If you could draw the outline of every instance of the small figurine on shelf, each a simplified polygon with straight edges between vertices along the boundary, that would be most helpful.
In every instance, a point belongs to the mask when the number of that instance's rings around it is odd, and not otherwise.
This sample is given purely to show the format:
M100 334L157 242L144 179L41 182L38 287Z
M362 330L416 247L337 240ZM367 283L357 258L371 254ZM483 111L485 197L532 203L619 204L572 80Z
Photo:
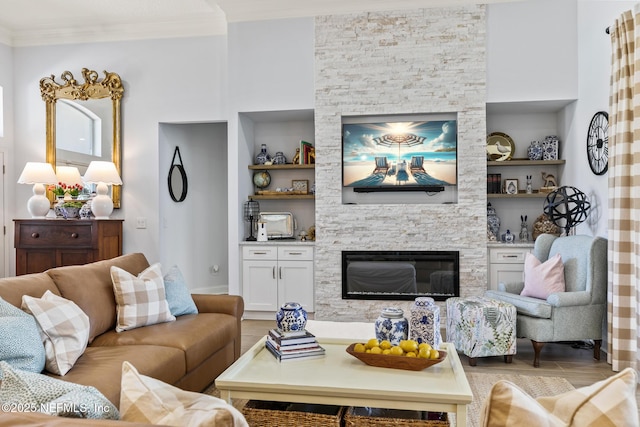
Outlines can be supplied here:
M521 230L519 236L520 241L524 242L529 240L529 235L527 223L527 215L522 216L521 214Z
M533 193L532 184L532 175L526 175L526 192L527 194L531 194Z
M292 160L292 164L300 164L300 148L296 148L296 152Z

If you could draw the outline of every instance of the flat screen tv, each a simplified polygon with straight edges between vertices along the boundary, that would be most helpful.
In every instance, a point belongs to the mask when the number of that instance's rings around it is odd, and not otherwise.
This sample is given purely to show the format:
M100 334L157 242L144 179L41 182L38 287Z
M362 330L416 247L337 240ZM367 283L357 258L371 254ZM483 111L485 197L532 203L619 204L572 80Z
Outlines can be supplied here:
M353 122L343 121L342 129L343 167L343 186L352 188L357 192L390 191L443 191L445 187L457 185L457 123L455 119L440 119L436 120L404 121L385 121Z

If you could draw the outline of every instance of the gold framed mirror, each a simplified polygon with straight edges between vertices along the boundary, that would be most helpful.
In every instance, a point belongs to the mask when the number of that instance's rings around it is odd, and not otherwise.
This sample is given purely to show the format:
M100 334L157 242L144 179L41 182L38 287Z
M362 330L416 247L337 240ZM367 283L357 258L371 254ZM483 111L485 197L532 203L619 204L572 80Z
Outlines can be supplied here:
M42 78L40 82L41 97L46 104L46 161L54 167L65 165L77 166L82 175L91 160L99 160L112 161L116 166L117 172L121 177L121 100L124 93L124 89L119 75L112 72L104 71L104 77L101 81L96 71L83 68L81 73L85 83L79 84L70 71L63 72L61 76L62 83L56 83L54 75ZM121 186L112 186L111 192L114 208L119 208L121 201ZM53 202L55 197L51 191L47 191L48 198ZM57 144L57 134L66 136Z

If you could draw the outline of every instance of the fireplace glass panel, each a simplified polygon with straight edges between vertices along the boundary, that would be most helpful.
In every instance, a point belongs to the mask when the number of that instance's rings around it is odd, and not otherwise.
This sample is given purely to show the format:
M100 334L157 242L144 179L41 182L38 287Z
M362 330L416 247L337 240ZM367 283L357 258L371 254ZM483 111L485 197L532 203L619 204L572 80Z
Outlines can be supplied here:
M459 253L455 251L342 251L342 299L408 300L413 300L417 297L431 297L437 300L445 300L450 297L459 296Z

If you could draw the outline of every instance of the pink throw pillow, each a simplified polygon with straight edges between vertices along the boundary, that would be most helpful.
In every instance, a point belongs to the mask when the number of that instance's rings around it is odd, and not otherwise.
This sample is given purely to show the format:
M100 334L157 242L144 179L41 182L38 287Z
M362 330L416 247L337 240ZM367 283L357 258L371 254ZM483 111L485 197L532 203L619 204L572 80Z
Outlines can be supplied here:
M524 268L524 288L521 293L522 296L526 296L538 298L546 300L549 295L556 292L565 292L564 267L560 254L557 254L546 261L542 263L531 253L526 254Z

